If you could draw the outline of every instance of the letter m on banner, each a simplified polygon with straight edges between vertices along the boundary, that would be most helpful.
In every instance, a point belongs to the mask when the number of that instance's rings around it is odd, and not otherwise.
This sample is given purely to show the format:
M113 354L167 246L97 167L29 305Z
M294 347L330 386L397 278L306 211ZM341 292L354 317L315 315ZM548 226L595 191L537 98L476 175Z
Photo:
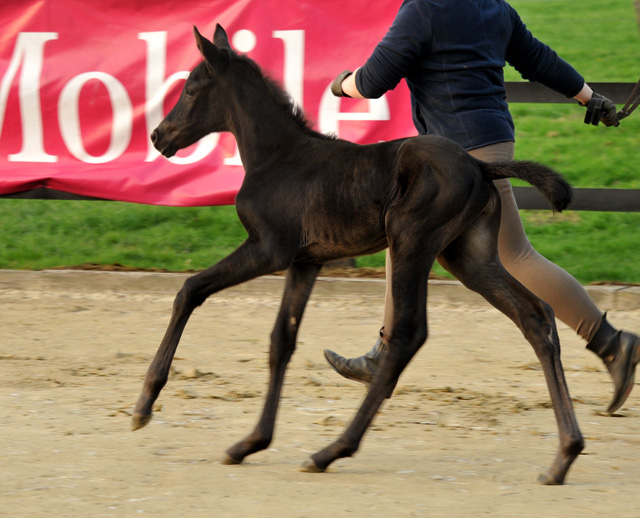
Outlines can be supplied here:
M21 33L17 35L15 46L9 65L0 83L0 136L2 131L11 85L20 71L19 87L18 91L22 128L22 148L20 152L8 155L8 160L12 161L33 162L55 162L58 158L45 152L43 141L43 128L40 95L40 86L44 55L44 47L46 42L57 39L57 33L49 32L42 33Z

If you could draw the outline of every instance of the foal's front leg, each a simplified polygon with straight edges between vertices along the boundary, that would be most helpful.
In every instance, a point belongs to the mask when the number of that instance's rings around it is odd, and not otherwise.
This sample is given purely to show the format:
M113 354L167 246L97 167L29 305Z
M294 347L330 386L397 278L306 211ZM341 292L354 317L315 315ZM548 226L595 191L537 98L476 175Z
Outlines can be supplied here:
M222 461L225 464L239 464L248 455L266 449L272 441L277 411L286 369L292 355L295 350L297 334L302 316L318 273L320 269L320 265L295 263L289 269L281 307L272 333L269 357L270 375L269 384L264 406L260 419L252 432L247 437L228 449Z
M171 364L184 329L193 311L214 293L257 277L283 268L283 264L264 252L259 242L254 242L248 240L230 255L212 267L188 279L175 298L171 319L165 335L153 360L148 369L132 420L132 429L136 430L143 427L151 420L153 404L167 381Z

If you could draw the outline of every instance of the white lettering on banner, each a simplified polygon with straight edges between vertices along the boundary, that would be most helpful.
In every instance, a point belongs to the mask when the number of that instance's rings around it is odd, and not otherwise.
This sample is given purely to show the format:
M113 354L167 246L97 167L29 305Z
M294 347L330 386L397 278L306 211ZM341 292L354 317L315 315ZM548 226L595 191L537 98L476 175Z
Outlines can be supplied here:
M375 99L367 99L369 111L365 112L340 112L341 98L333 96L330 85L329 85L324 92L320 102L318 123L321 133L328 133L339 134L339 121L385 121L390 119L390 115L389 106L385 96Z
M288 31L275 31L272 33L274 37L283 41L284 47L284 72L283 83L285 88L294 101L300 106L304 106L303 99L304 62L305 42L305 34L303 30L290 30Z
M281 31L273 31L272 36L283 41L284 51L284 66L283 85L285 89L291 97L299 106L303 106L304 62L305 34L304 30L285 30ZM241 52L246 53L250 52L255 48L257 41L255 34L251 31L247 30L239 30L233 35L232 40L235 49ZM224 159L224 165L232 165L241 166L242 164L238 149L236 144L233 156Z
M86 163L105 163L116 159L126 151L131 139L133 115L133 107L127 91L123 85L114 77L102 72L87 72L74 77L65 86L60 95L58 106L58 119L61 135L70 153L76 158ZM110 101L112 105L113 119L110 143L106 152L100 156L93 156L88 153L83 145L80 125L79 100L81 89L89 80L98 80L106 86Z
M252 31L245 29L241 29L236 32L232 37L233 48L242 53L248 53L255 49L257 41L256 35Z
M47 41L58 39L58 34L51 32L33 33L19 33L7 71L0 83L0 135L2 128L11 85L22 63L22 67L19 83L19 102L22 126L22 148L20 153L8 155L8 161L31 162L57 162L57 156L48 154L44 149L42 114L40 100L40 83L44 52L44 46Z
M58 123L63 142L74 157L85 163L103 163L115 160L125 152L131 142L134 112L130 96L123 84L113 76L103 72L93 71L76 75L63 87L58 100ZM44 61L44 47L46 42L59 39L58 32L25 32L18 34L10 63L0 83L0 133L1 135L11 86L20 71L18 92L22 130L22 149L17 153L8 155L8 161L31 162L56 162L59 157L47 153L44 148L43 122L40 100L41 77ZM145 117L147 136L164 119L164 101L169 90L176 81L185 80L190 72L180 71L166 77L167 32L139 32L138 39L146 42L147 52L145 79ZM99 80L106 87L111 104L113 117L109 146L106 152L99 156L90 155L85 148L82 138L79 109L79 99L82 88L89 80ZM341 112L341 99L333 96L328 85L321 98L317 120L321 132L339 135L339 121L358 120L363 121L390 120L389 106L385 97L367 101L369 110L365 112ZM272 31L272 37L283 42L284 86L296 103L303 107L304 81L305 31L301 30ZM178 164L192 164L208 156L218 146L220 134L215 133L205 137L198 142L190 155L170 158L172 162ZM244 29L236 32L232 40L239 51L248 53L255 48L257 41L254 32ZM147 138L146 163L156 160L160 155ZM242 166L237 145L234 154L224 159L224 165Z
M147 136L160 124L164 117L164 103L165 97L171 86L175 81L188 79L189 71L183 71L177 72L165 79L166 59L166 50L167 32L148 32L139 34L138 38L147 42L146 92L146 100L145 111ZM200 140L195 149L189 156L183 157L173 156L170 161L177 164L189 164L194 163L204 158L217 146L219 139L219 134L215 133L207 136ZM153 161L161 155L153 146L149 138L147 139L148 147L146 162Z

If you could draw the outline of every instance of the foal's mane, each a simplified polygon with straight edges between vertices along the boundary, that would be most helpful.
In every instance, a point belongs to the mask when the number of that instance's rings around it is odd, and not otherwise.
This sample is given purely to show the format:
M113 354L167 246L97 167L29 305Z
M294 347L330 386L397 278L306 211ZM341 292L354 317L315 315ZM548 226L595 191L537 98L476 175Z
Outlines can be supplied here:
M305 133L312 136L332 140L336 138L334 135L327 135L314 130L305 115L303 110L290 96L277 81L268 76L256 62L246 56L236 54L237 58L246 63L263 79L270 97L274 100L277 106L281 108L283 112L290 116L298 127Z

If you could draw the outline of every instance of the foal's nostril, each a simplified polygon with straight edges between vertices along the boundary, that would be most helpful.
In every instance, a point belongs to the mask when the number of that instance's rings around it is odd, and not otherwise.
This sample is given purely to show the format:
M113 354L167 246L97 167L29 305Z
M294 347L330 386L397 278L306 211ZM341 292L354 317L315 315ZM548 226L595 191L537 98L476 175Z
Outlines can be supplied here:
M151 133L150 138L152 143L154 144L157 142L158 138L158 132L159 131L155 130Z

